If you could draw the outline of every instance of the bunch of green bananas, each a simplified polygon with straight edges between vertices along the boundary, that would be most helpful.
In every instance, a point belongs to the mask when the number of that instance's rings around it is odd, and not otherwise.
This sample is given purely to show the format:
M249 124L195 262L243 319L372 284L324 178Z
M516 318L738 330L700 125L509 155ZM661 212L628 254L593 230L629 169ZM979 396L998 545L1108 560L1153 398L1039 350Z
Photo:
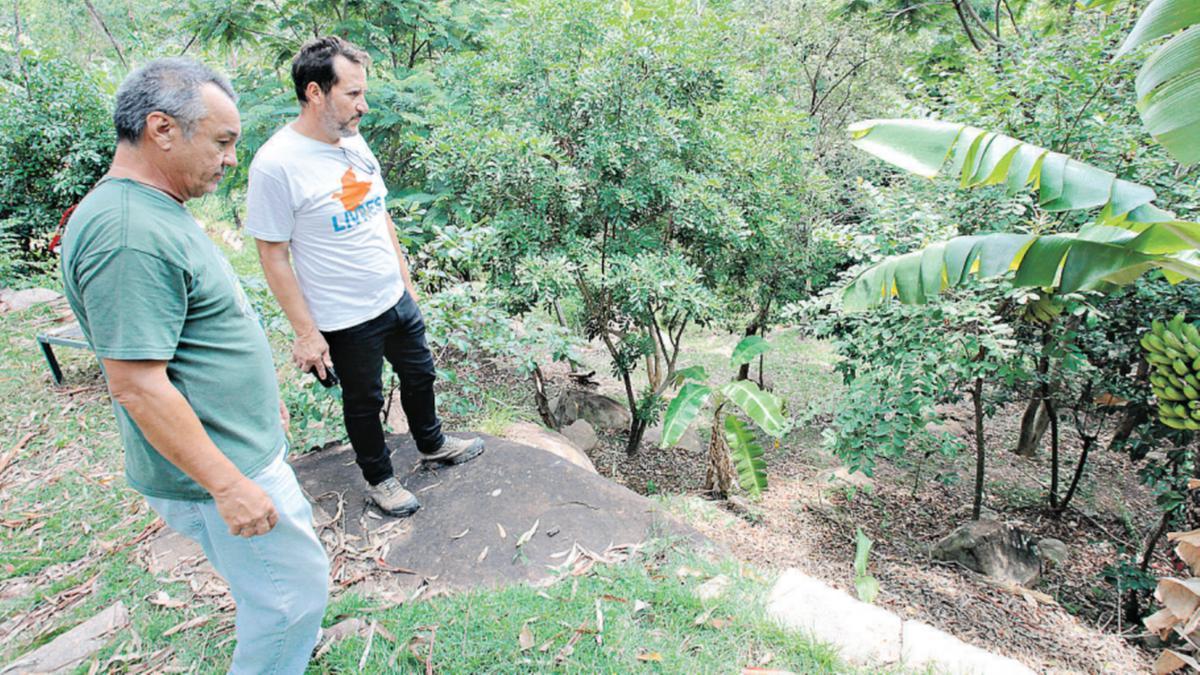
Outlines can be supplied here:
M1028 303L1024 306L1024 318L1029 321L1037 323L1049 324L1055 320L1063 311L1065 306L1056 301L1053 296L1044 294L1039 296L1036 300Z
M1141 344L1147 353L1147 359L1154 369L1149 378L1157 400L1160 419L1165 425L1175 429L1200 430L1200 330L1195 323L1185 322L1182 311L1168 322L1152 321L1152 331L1141 338Z

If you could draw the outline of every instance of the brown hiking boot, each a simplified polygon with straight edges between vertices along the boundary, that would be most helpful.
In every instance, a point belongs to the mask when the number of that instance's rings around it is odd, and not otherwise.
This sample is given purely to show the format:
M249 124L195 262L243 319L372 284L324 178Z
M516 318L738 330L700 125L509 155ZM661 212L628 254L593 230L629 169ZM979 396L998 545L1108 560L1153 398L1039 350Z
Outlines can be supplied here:
M461 464L477 457L483 453L485 446L482 438L463 439L446 436L442 445L436 453L423 455L421 461L423 468L429 468L436 465L452 466Z
M420 508L420 503L414 495L403 487L395 477L391 477L376 485L368 485L366 492L368 499L372 502L384 513L391 516L404 517L411 515Z

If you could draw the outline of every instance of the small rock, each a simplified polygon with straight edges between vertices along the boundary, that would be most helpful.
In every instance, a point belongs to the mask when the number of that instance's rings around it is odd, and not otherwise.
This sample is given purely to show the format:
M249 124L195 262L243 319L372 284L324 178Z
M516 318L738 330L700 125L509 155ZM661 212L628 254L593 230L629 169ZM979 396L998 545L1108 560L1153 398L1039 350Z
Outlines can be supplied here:
M857 489L874 488L874 479L860 472L852 472L845 466L823 471L817 475L816 481L820 486L845 487L853 487Z
M1066 560L1069 554L1069 549L1066 543L1058 539L1052 538L1043 538L1038 543L1038 551L1043 562L1057 566L1062 565Z
M705 448L697 431L693 428L688 428L673 447L679 448L694 454L703 452ZM657 448L661 444L663 430L660 423L646 430L643 437L643 442L647 445Z
M702 584L695 589L694 594L699 600L706 601L715 599L721 597L727 590L731 583L731 579L723 574L712 578Z
M932 434L940 434L960 438L967 436L967 431L965 427L954 419L945 419L941 423L935 422L930 422L925 425L925 430Z
M20 311L36 305L54 301L62 297L60 293L49 289L41 288L33 288L16 291L5 289L0 292L0 313Z
M598 446L599 440L595 431L591 424L582 419L578 419L560 430L560 433L568 439L577 447L584 452L589 452Z
M937 560L957 562L968 568L991 578L1028 587L1034 586L1040 578L1041 564L1036 544L1033 539L1020 530L994 520L979 520L962 525L933 546L932 555Z

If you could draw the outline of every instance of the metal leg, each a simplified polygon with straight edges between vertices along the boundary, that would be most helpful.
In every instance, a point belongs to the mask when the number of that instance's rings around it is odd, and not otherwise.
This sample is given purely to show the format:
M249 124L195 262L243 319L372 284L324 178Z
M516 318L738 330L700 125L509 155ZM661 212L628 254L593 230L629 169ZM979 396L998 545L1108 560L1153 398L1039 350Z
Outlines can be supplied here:
M47 363L51 371L55 385L62 385L63 375L60 366L53 352L51 345L47 342L43 341L39 338L38 342Z

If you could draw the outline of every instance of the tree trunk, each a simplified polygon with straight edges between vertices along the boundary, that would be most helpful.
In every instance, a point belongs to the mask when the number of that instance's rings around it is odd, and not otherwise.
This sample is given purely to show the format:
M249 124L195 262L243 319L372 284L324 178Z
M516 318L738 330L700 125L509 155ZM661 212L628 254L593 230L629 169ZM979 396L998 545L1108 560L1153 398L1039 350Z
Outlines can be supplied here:
M639 449L642 439L647 428L647 424L645 420L640 419L635 415L632 422L626 449L627 455L635 455Z
M1015 453L1019 456L1031 458L1036 455L1049 423L1049 376L1050 366L1049 349L1051 338L1049 326L1042 329L1041 344L1042 351L1037 364L1038 385L1036 394L1030 400L1023 415Z
M1058 506L1056 514L1061 514L1066 510L1076 490L1085 466L1090 450L1096 439L1089 436L1084 438L1080 456L1075 469L1072 480L1067 492L1062 501Z
M980 520L983 494L984 490L985 450L982 395L983 391L983 377L977 377L974 384L971 395L974 410L976 445L976 463L974 497L972 512L972 520Z
M1127 406L1124 414L1116 427L1108 448L1111 451L1115 451L1129 439L1135 429L1149 419L1149 410L1147 405L1131 402ZM1139 359L1139 363L1135 378L1138 382L1145 381L1149 372L1149 362L1143 359ZM1131 453L1131 459L1138 461L1145 456L1134 458Z
M719 499L728 499L733 481L733 469L730 458L730 452L723 433L724 425L720 406L713 417L704 489Z
M1031 458L1035 457L1050 423L1050 417L1047 411L1047 403L1039 393L1030 400L1022 417L1018 441L1014 452L1021 457Z
M1048 416L1050 421L1051 433L1051 482L1049 492L1049 501L1052 512L1058 510L1058 491L1060 456L1059 432L1057 412L1054 408L1052 402L1047 401Z
M537 410L544 424L548 427L554 429L558 429L558 424L550 410L548 398L546 394L545 381L544 375L539 366L535 365L531 374L535 390L535 402Z

